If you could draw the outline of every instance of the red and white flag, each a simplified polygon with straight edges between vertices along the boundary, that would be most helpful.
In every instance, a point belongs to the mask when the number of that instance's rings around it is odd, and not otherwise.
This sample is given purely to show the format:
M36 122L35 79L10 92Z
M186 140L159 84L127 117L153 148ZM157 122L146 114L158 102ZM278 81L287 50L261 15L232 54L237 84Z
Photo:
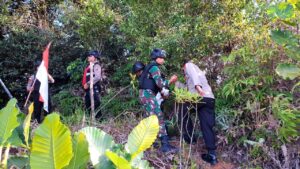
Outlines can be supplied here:
M48 87L49 89L48 82L48 73L49 55L49 50L51 43L51 41L47 46L43 53L43 59L39 67L38 68L36 76L36 79L40 81L39 95L40 93L39 101L44 102L43 107L45 111L49 112L48 107Z

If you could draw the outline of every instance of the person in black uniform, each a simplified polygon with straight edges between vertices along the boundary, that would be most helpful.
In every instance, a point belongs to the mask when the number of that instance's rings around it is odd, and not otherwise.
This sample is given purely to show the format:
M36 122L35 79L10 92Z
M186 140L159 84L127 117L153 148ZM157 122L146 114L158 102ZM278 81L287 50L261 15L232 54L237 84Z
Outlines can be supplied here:
M98 61L99 57L100 59L100 54L98 51L94 50L87 53L87 60L88 62L93 64L93 80L94 100L94 104L96 112L96 118L102 117L101 116L101 112L98 110L97 110L100 106L100 93L101 89L100 82L102 78L101 75L101 67ZM90 75L91 71L90 72L90 67L89 65L85 68L82 80L82 84L85 91L85 105L88 112L89 112L91 108L90 89L90 83L91 83L90 79Z
M26 89L27 89L27 92L31 92L33 100L34 111L33 112L33 117L38 121L36 122L41 123L43 119L41 117L42 112L43 108L43 101L42 103L39 99L40 95L39 91L40 85L40 83L36 78L34 73L33 75L31 75L28 81ZM52 108L52 106L50 96L50 92L48 92L48 111L50 112L44 111L44 116L45 116L51 112ZM36 71L37 71L40 64L41 64L41 60L40 59L36 59L34 62L34 67ZM55 81L51 75L49 74L48 73L48 78L50 83L54 83Z

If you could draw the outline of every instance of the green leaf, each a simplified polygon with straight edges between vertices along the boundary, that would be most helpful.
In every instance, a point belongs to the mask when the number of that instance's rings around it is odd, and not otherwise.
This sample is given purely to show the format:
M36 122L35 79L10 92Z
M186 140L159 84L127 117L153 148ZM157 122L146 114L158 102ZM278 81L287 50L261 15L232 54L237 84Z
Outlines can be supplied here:
M289 19L293 17L294 15L294 10L293 5L289 4L291 3L286 3L284 2L282 3L281 3L277 5L276 4L275 12L276 16L281 19Z
M298 61L300 61L300 48L297 46L292 46L288 45L290 46L286 46L286 52L289 57Z
M73 157L69 164L65 169L85 169L89 160L88 143L85 138L85 135L82 133L76 133L73 140Z
M132 161L131 159L131 166L135 168L142 169L153 169L155 168L151 167L148 161L142 159L143 157L143 153L140 153L140 154L136 156Z
M13 146L20 147L24 147L24 148L28 147L24 144L27 144L24 142L23 129L22 125L19 125L18 127L14 129L11 136L9 137L8 142Z
M118 169L131 169L130 163L125 159L124 158L119 156L115 153L111 151L107 150L106 153L106 155L113 163Z
M283 30L285 31L277 30L272 30L271 33L271 37L277 44L285 46L286 45L296 46L298 41L295 37L291 31Z
M34 133L32 144L31 154L30 159L30 165L32 169L60 169L68 165L72 157L72 146L71 135L70 131L66 126L61 123L59 115L54 112L46 117L42 124L38 127Z
M29 158L26 156L20 156L22 157L17 156L13 156L9 158L8 161L8 168L11 168L16 167L22 169L27 169L31 168L29 166Z
M31 117L33 112L34 106L33 108L33 103L31 103L28 109L28 111L29 109L28 114L25 119L23 124L24 132L25 142L27 147L29 147L28 141L29 139L29 135L30 125Z
M298 66L291 64L279 64L276 69L276 73L280 76L281 76L285 79L290 79L292 80L299 76L300 76L300 68Z
M4 145L7 140L12 134L13 131L19 124L17 120L17 116L19 112L19 111L16 107L17 100L15 99L11 99L4 108L0 110L0 145Z
M81 128L80 132L84 133L88 142L89 146L89 151L92 163L94 166L98 164L99 162L100 157L104 156L105 158L105 152L106 150L111 148L114 144L113 138L109 135L102 131L94 127L86 127L82 129Z
M157 137L157 135L159 131L159 125L157 116L153 115L145 119L140 122L132 131L129 135L127 145L126 143L125 147L128 148L128 152L131 153L132 159L133 159L140 153L144 151L150 147L153 143Z

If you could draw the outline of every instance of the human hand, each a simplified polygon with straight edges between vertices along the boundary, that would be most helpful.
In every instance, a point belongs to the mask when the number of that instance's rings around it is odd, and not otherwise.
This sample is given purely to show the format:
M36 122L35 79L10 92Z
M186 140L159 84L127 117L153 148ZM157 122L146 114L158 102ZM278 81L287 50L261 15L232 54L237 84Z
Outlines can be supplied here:
M169 81L171 82L169 83L175 83L178 79L177 75L172 75L172 76Z
M199 94L199 95L203 97L205 95L205 91L198 85L194 87L196 88L196 89Z
M87 83L84 84L84 89L88 89L89 87Z
M167 98L169 95L169 90L164 87L163 87L161 91L161 93L163 97L163 98Z

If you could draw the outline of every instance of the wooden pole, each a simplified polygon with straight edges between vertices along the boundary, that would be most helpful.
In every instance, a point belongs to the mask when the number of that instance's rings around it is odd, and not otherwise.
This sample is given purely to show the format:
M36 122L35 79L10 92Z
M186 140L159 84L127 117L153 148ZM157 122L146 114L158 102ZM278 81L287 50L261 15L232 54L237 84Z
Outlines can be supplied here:
M93 82L94 77L92 76L94 75L93 68L94 64L92 63L90 63L90 97L91 105L90 120L91 124L95 123L94 122L95 113L94 98Z
M25 108L31 95L32 91L31 89L26 99L26 101L23 107ZM33 84L30 86L33 87L35 85L36 79L35 77Z
M11 100L13 97L9 90L8 89L3 82L1 78L0 77L0 82L3 88L8 95Z

